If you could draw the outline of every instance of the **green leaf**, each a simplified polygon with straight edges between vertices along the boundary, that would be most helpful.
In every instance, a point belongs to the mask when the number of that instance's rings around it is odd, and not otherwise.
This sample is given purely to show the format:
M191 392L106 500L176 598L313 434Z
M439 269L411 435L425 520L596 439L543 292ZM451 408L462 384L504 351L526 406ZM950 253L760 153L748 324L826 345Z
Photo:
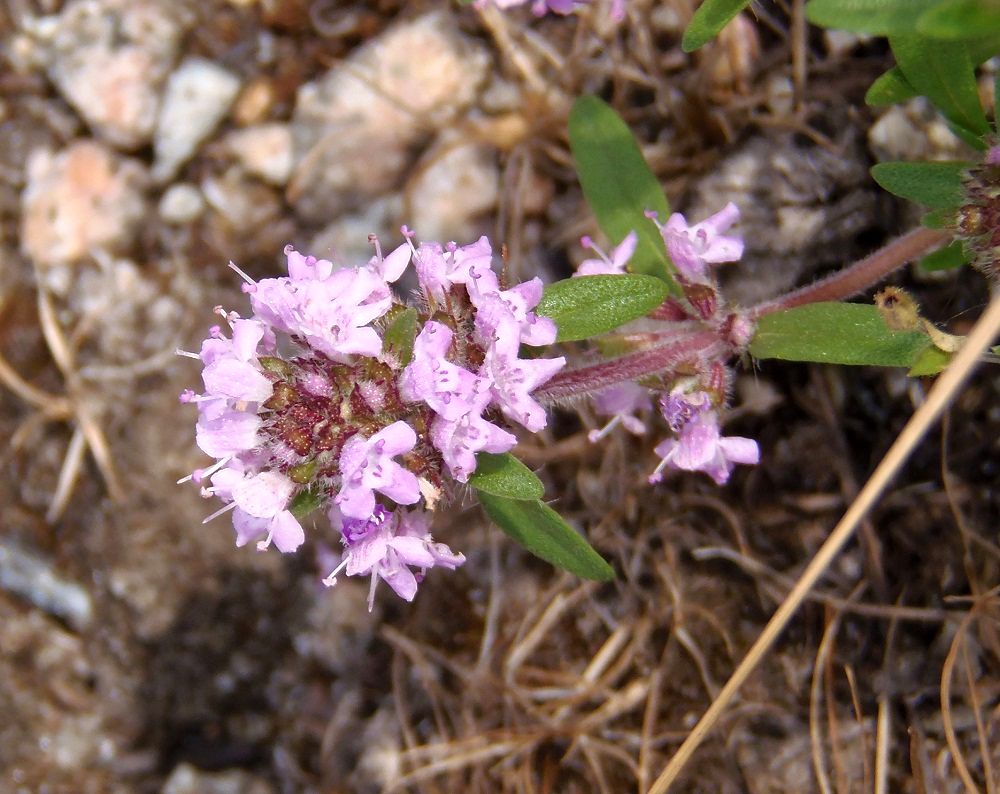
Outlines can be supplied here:
M940 373L951 361L953 354L943 351L932 345L919 354L914 363L907 374L912 377L932 376Z
M980 101L973 60L967 42L934 40L915 34L890 36L890 45L897 62L910 84L922 95L927 97L954 127L956 133L971 145L984 148L979 138L990 130Z
M699 48L716 36L737 14L749 5L750 0L705 0L696 11L684 33L682 41L682 49L686 52L691 52Z
M288 508L295 518L301 521L306 516L323 505L324 500L319 493L311 488L307 488L298 492L292 500Z
M479 499L487 515L506 533L533 554L550 563L586 579L605 581L615 578L613 569L587 542L582 536L566 523L559 514L540 501L513 500L480 492Z
M826 302L807 305L765 315L760 319L757 331L750 345L750 353L756 357L837 364L911 367L930 343L925 333L889 331L874 305Z
M501 497L518 500L540 500L544 493L544 486L535 474L519 460L509 453L495 454L481 452L476 457L477 465L476 470L469 479L469 484L478 491Z
M666 282L652 276L629 274L584 276L561 280L545 287L542 298L535 310L538 315L549 317L556 323L558 331L557 341L563 342L586 339L612 330L626 323L644 316L663 303L670 293Z
M986 30L984 35L981 34L980 38L967 40L966 42L973 64L977 66L994 57L1000 52L1000 29Z
M806 6L806 15L808 20L818 26L882 35L915 32L918 15L940 0L810 0Z
M921 224L927 228L938 229L947 229L955 223L955 211L951 208L934 210L925 214L921 219Z
M918 93L908 81L900 68L897 66L890 69L877 78L869 88L865 96L865 101L868 105L877 106L882 106L904 102L918 95Z
M654 223L643 215L646 210L655 211L663 223L669 215L670 209L658 180L648 167L630 130L613 109L597 97L585 96L576 100L569 116L569 139L579 178L586 199L601 229L613 244L617 245L633 229L638 235L638 244L629 265L631 271L656 276L674 283L669 274L671 267L663 241Z
M926 36L938 39L968 39L981 37L984 31L993 30L1000 30L1000 0L946 0L925 11L917 18L916 28L918 32Z
M960 241L955 241L922 258L918 265L921 270L927 272L933 272L956 268L968 263L969 259Z
M409 364L412 358L414 342L417 331L417 312L414 308L397 306L390 310L388 322L383 338L383 344L384 352L394 356L402 366Z
M964 162L888 162L875 165L871 170L872 176L881 187L893 194L922 204L932 209L950 209L959 206L963 199L962 180L963 174L972 164Z

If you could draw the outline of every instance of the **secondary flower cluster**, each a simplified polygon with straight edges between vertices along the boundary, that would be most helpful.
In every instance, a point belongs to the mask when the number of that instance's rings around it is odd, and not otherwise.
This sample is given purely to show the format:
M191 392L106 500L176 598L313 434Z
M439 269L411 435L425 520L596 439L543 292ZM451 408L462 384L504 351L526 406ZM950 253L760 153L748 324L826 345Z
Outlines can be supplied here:
M256 281L231 264L244 280L253 315L248 318L217 308L229 331L215 325L197 353L184 354L202 361L204 393L184 392L180 399L198 405L197 445L216 462L185 477L201 485L203 494L220 498L225 504L205 521L231 510L238 546L256 539L258 550L273 546L290 553L304 543L305 533L296 515L306 506L323 505L345 548L342 563L324 582L333 585L337 573L371 576L371 595L382 578L403 598L413 599L419 579L433 566L456 568L465 558L431 539L427 512L476 470L476 452L507 452L517 439L498 422L509 420L535 433L546 426L546 414L530 393L564 365L564 359L520 359L520 345L549 345L557 336L554 323L533 313L543 288L538 278L505 290L491 268L493 251L486 237L464 247L427 242L415 247L405 226L405 242L385 257L375 239L375 256L362 267L344 267L286 248L288 276ZM391 287L412 263L420 288L419 306L408 307L395 297Z
M753 439L721 436L719 410L725 405L731 373L720 356L709 358L695 357L675 369L684 375L659 376L637 384L629 382L607 388L593 398L596 411L612 419L601 429L590 432L590 441L597 442L619 424L637 436L646 433L646 424L640 417L651 412L655 395L662 416L673 434L654 449L661 460L649 478L650 484L662 481L665 468L706 473L720 485L727 481L735 464L757 464L760 450ZM740 218L738 208L732 203L701 223L689 225L681 213L672 214L666 224L660 225L654 214L648 214L659 229L685 299L671 299L658 310L659 318L670 321L677 329L690 326L715 330L727 354L744 351L753 333L752 323L738 312L730 311L722 300L712 266L741 258L744 244L740 238L723 234ZM637 237L633 231L607 256L586 236L580 242L598 255L585 261L577 268L576 276L625 273L627 263L636 249Z
M537 16L543 16L550 12L561 15L568 15L579 8L590 4L590 0L531 0L531 11ZM505 9L525 5L530 0L475 0L474 4L478 9L491 5L501 9ZM610 13L612 18L617 21L623 20L625 16L625 0L612 0Z

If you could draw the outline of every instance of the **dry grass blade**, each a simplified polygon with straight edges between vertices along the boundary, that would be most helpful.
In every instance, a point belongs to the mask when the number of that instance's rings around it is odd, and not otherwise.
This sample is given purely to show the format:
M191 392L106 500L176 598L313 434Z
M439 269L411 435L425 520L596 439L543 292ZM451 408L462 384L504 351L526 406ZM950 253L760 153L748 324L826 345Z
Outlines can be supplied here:
M844 669L845 676L850 690L853 709L862 747L863 776L864 784L863 790L867 792L874 789L873 777L870 760L871 750L869 739L870 733L865 724L863 707L861 703L857 679L854 670L850 665L846 665Z
M853 535L860 522L883 492L930 427L954 397L1000 330L1000 295L995 295L962 348L931 390L924 404L915 412L846 513L804 572L718 695L683 743L650 790L650 794L664 794L676 780L695 751L713 728L740 688L770 649L809 593Z
M975 677L969 657L968 645L963 642L962 654L964 670L966 675L966 681L972 703L979 742L984 775L988 794L996 794L997 790L990 757L989 745L986 728L984 724L977 690Z
M873 788L874 794L887 794L890 769L890 752L892 732L892 697L886 690L878 695L878 704L875 739L874 768L874 781ZM893 656L900 622L893 620L890 624L886 637L883 654L883 669L887 671L891 669L890 661ZM915 776L920 774L916 771Z
M941 685L940 690L942 723L948 745L952 755L954 766L966 789L971 794L978 794L979 790L964 761L956 735L952 717L951 700L951 687L953 670L958 656L959 649L963 647L965 635L976 614L974 608L967 615L958 628L942 669Z
M827 762L823 748L825 743L822 730L820 710L821 706L821 684L824 672L829 664L835 638L841 622L839 614L835 614L828 624L821 641L814 661L810 693L809 722L813 768L819 790L824 794L832 794L833 790L827 773ZM828 708L833 708L833 704L827 703Z
M880 696L878 704L876 736L875 769L874 773L875 777L874 790L875 794L887 794L888 788L890 739L891 741L891 711L890 702L888 696Z

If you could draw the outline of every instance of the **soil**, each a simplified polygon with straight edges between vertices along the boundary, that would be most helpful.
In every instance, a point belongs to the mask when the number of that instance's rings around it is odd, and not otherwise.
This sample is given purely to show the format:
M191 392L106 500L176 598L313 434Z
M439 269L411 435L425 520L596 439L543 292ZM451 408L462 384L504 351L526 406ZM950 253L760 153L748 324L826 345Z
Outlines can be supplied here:
M517 451L543 478L548 496L614 566L618 577L607 585L581 581L531 557L489 524L470 498L437 518L434 535L469 558L456 573L432 571L412 605L381 591L369 615L366 582L319 583L332 550L312 539L297 556L235 548L227 519L201 523L215 507L175 481L205 461L193 443L194 413L176 397L199 378L196 365L173 350L196 349L218 305L244 305L229 259L254 275L277 274L284 245L355 235L363 252L369 230L391 238L421 195L420 178L455 133L472 142L495 191L486 207L459 199L441 210L470 241L483 232L506 246L518 277L565 278L582 255L576 239L597 232L575 180L565 132L571 97L597 92L627 119L673 204L698 219L730 199L743 207L748 256L730 275L732 293L753 301L852 260L914 224L913 211L882 194L869 179L868 130L882 112L863 106L864 90L891 62L883 41L832 41L815 29L796 44L783 3L767 3L694 56L679 49L690 0L634 0L622 25L611 24L601 3L576 17L535 19L526 8L482 16L469 6L387 0L366 4L302 0L141 2L182 15L164 73L146 87L158 93L174 66L194 55L237 75L241 92L173 176L155 179L156 145L149 130L133 142L90 119L55 72L38 22L90 1L11 0L0 12L0 370L0 792L645 792L701 715L927 391L929 383L894 371L749 361L739 377L726 432L758 439L763 459L720 488L701 475L678 475L648 487L655 440L615 432L600 446L586 442L596 420L586 407L557 413L544 433L524 440ZM871 792L882 769L893 792L963 792L959 765L982 788L1000 766L999 492L1000 374L984 366L932 432L689 765L677 790L696 792ZM344 193L328 207L309 190L297 150L291 175L263 178L228 149L228 133L273 123L305 136L296 93L399 25L436 11L466 57L483 59L483 76L453 116L413 127L390 188ZM898 276L932 318L954 334L968 331L988 292L981 277L967 270L932 279L914 272ZM105 182L54 186L38 175L68 151L109 158ZM190 212L164 210L164 196L177 185L196 187ZM37 195L56 206L39 224Z

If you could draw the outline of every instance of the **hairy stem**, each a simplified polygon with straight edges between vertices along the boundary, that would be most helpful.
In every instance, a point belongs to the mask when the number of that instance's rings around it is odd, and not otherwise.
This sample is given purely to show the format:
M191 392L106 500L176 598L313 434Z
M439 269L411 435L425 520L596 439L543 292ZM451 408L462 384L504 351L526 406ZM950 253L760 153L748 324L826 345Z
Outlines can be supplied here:
M949 235L944 231L919 227L903 235L877 251L852 265L814 283L753 307L748 314L754 318L778 311L816 302L841 300L853 296L878 283L898 268L945 242Z
M677 368L681 363L715 359L727 354L727 348L715 331L699 330L669 342L610 360L558 373L531 395L545 405L564 399L592 394L610 386L665 372Z

